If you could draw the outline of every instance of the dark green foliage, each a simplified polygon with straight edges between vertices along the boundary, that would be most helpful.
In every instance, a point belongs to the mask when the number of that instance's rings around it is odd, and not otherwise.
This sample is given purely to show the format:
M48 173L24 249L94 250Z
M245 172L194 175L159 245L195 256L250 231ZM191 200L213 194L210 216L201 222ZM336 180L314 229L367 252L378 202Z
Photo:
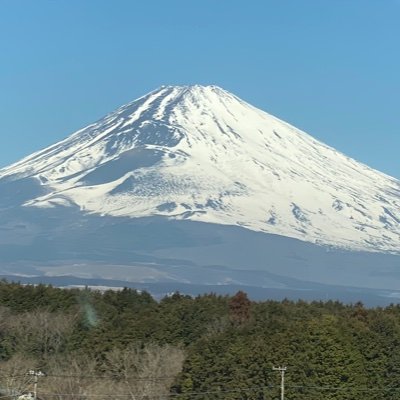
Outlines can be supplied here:
M209 294L194 298L177 293L157 302L147 293L125 288L120 291L63 290L49 286L24 286L0 281L0 360L6 361L17 353L32 358L45 366L52 357L82 355L95 362L98 373L102 373L107 355L113 350L150 344L183 346L186 353L186 361L171 390L178 399L191 399L196 392L196 399L275 399L279 397L279 374L272 370L272 366L287 365L286 398L301 400L327 399L360 400L396 399L400 394L400 306L393 305L386 308L366 309L361 303L346 305L337 302L269 301L252 303L242 291L230 298ZM68 324L62 325L62 320L69 320Z
M8 308L15 312L25 312L34 310L39 308L41 309L45 308L50 311L63 310L68 310L76 304L76 299L79 294L79 290L72 290L64 291L54 287L40 284L41 285L21 285L17 283L8 283L4 280L0 282L0 305Z

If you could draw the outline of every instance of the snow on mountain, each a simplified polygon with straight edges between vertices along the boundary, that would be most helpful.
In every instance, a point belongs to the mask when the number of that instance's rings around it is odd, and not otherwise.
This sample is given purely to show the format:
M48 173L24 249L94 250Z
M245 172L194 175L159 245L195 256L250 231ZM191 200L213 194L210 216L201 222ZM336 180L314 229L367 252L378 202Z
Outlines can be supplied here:
M400 182L360 163L323 144L300 130L252 106L218 86L178 86L162 87L116 110L95 123L83 128L64 140L32 155L0 171L0 182L34 179L42 189L22 204L27 207L77 206L86 213L115 216L141 217L160 215L175 219L186 219L211 223L242 226L251 230L282 235L310 242L356 250L400 252Z

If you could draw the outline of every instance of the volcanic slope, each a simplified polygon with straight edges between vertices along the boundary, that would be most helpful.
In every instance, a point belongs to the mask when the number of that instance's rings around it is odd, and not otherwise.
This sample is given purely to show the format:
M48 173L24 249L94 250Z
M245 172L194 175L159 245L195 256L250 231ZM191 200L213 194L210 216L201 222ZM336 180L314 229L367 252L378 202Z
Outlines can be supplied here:
M20 197L7 198L3 194L3 207L15 206L48 208L63 207L77 207L84 213L118 217L138 217L161 216L179 220L184 219L209 223L240 226L255 231L276 234L308 242L354 250L397 253L400 246L400 185L399 181L364 165L323 144L300 130L252 106L230 93L216 86L200 86L162 87L120 108L94 123L76 132L66 139L0 170L0 187L29 183L30 190Z

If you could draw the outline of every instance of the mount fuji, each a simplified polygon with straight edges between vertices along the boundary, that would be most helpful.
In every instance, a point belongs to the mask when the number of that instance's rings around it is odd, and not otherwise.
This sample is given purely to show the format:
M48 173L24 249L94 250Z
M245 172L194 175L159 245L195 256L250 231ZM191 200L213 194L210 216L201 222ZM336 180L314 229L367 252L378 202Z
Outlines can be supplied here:
M164 86L120 108L94 123L76 132L64 140L0 170L0 272L5 276L45 279L58 277L142 284L197 285L246 285L270 290L324 293L375 290L377 296L397 296L400 280L400 182L350 158L290 125L254 107L218 86Z

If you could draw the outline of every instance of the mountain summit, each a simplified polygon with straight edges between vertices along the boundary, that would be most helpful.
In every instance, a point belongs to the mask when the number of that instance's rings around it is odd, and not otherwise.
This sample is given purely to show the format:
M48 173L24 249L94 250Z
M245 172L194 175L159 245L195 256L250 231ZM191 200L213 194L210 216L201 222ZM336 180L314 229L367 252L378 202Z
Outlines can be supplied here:
M176 220L185 219L207 223L238 226L254 231L276 234L308 242L348 249L381 252L398 252L400 247L400 182L360 163L323 144L300 130L252 106L230 93L216 86L196 86L164 86L120 108L98 121L74 133L66 139L28 157L0 171L0 188L25 183L30 185L22 196L14 196L3 202L7 205L41 208L75 208L86 214L131 218L160 216Z

